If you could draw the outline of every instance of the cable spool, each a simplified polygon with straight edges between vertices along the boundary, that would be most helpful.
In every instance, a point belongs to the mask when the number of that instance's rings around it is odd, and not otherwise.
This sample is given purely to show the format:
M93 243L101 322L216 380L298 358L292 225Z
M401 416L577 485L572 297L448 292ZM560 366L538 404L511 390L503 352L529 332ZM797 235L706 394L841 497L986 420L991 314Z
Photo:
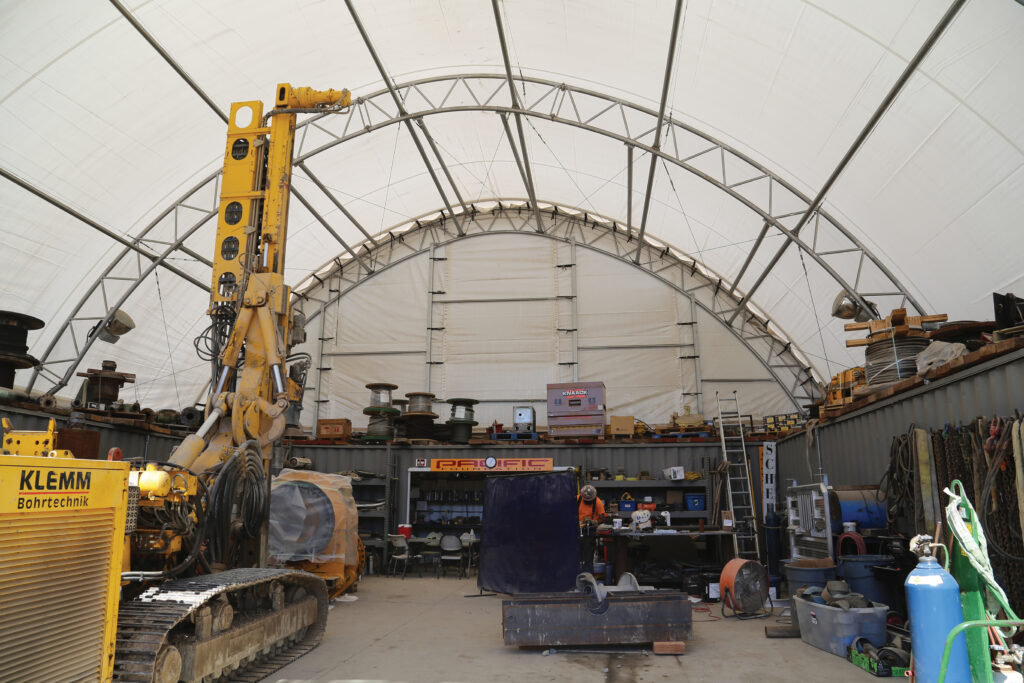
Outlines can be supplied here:
M370 407L392 407L392 391L398 388L397 385L386 383L370 383L364 386L371 390Z
M399 410L400 414L394 419L394 432L395 438L406 438L406 424L402 417L407 412L409 403L408 399L392 399L392 407Z
M434 439L434 420L437 416L433 413L413 413L409 412L400 416L400 421L404 424L405 438L416 439Z
M452 407L449 422L472 422L475 426L473 406L479 403L479 400L468 398L452 398L447 401Z
M370 406L363 409L363 413L369 416L369 420L366 434L366 438L374 440L390 440L394 438L395 429L394 426L394 420L401 412L397 409L392 407L376 406Z
M0 311L0 387L13 388L16 369L30 368L39 365L39 361L27 353L27 336L29 331L39 329L44 326L44 322L34 317L19 313L7 311Z
M434 394L427 392L410 392L405 394L409 402L407 410L398 417L404 422L406 438L421 439L434 439L434 421L438 416L433 410Z
M447 401L451 406L451 415L446 424L451 428L450 442L457 444L467 444L472 434L472 427L478 424L474 419L474 411L473 406L479 403L477 399L465 398L452 398Z
M408 413L418 413L420 414L429 413L437 417L433 412L433 406L435 394L427 392L410 392L405 395L409 400Z
M882 340L868 344L865 351L865 369L868 386L875 386L890 383L914 376L917 370L916 355L927 347L930 341L922 337L907 337Z

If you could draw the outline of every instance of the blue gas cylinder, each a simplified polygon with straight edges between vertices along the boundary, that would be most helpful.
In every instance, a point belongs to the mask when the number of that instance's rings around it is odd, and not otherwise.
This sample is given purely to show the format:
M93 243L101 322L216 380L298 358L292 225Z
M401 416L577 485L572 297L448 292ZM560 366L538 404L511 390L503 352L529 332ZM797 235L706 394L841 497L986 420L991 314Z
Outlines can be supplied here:
M926 555L920 558L917 565L905 581L906 597L910 622L915 678L919 683L937 683L947 634L963 620L959 587L952 575L941 567L934 557ZM953 642L945 683L972 683L965 637L961 633Z

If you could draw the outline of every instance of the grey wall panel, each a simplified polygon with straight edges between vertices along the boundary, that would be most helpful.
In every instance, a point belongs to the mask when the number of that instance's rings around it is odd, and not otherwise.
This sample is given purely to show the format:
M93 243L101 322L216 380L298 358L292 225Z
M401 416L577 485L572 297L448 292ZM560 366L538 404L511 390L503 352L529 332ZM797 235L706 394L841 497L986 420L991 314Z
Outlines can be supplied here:
M889 451L893 437L907 431L913 423L922 428L939 428L946 424L961 424L980 416L1007 415L1016 410L1024 410L1024 349L1001 357L841 417L816 428L817 443L810 451L810 468L807 464L805 434L798 434L780 441L778 455L780 479L784 482L795 479L802 484L813 483L818 469L818 448L820 448L822 467L831 484L843 485L877 484L888 465Z
M87 428L100 432L99 457L104 460L110 448L119 447L125 459L138 457L150 460L166 460L176 445L180 442L181 438L152 433L144 430L134 429L98 422L86 421ZM48 420L52 417L57 420L58 429L66 427L68 419L62 416L51 416L41 413L31 412L5 406L0 408L0 416L9 418L16 430L42 431L47 428Z
M416 465L416 459L451 458L481 458L486 456L552 458L555 467L580 467L587 471L598 468L606 468L614 475L620 467L625 469L627 476L635 476L643 469L660 479L663 468L681 466L700 471L703 457L712 468L721 458L720 444L715 443L696 443L692 444L630 444L506 446L434 446L397 447L393 450L397 465L398 480L394 486L397 520L407 519L408 485L408 469ZM325 472L335 472L355 469L386 473L388 459L386 446L294 446L290 455L308 458L312 461L314 469ZM754 481L758 481L758 444L749 444L748 451L752 467L751 474Z

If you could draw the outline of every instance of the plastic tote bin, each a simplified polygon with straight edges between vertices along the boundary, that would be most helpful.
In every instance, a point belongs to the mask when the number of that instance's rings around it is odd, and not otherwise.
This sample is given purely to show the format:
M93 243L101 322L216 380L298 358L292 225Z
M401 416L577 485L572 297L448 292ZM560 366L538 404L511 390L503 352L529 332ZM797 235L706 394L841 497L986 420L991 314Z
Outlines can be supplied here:
M622 512L634 512L637 508L637 501L633 500L623 500L619 499L619 510Z
M844 610L840 608L816 603L802 598L795 598L793 602L797 612L801 639L808 644L841 657L846 657L848 647L856 637L866 637L876 648L886 645L886 616L889 609L886 605L875 603L873 607Z
M706 494L701 493L699 494L691 494L689 493L685 495L686 510L691 511L704 511L706 508Z

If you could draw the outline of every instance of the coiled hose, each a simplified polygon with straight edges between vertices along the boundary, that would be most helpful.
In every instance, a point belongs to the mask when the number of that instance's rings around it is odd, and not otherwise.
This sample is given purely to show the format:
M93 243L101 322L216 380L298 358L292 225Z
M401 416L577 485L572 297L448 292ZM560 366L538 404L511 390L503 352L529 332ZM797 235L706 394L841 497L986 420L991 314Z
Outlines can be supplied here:
M907 433L893 437L890 449L889 466L879 483L876 501L886 501L887 522L891 528L897 519L904 511L909 502L916 512L916 489L914 485L913 434L916 428L916 424L911 424Z
M265 471L257 442L249 441L242 444L222 466L211 475L215 477L211 495L210 524L210 555L213 562L229 566L235 565L228 556L231 547L232 525L236 510L241 522L239 529L242 538L254 539L259 537L266 516L268 503Z

